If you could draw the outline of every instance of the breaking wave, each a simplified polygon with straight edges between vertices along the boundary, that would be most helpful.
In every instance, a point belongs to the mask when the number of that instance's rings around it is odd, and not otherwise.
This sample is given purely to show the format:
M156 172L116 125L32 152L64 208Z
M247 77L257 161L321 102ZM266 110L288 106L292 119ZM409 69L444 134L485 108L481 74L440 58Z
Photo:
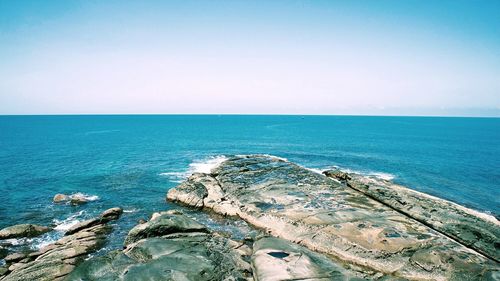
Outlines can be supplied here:
M166 176L170 181L179 183L183 181L188 178L191 174L196 173L209 173L215 168L228 159L227 157L222 155L217 155L219 156L214 156L200 160L196 160L189 164L188 169L184 171L176 171L160 173L161 176Z

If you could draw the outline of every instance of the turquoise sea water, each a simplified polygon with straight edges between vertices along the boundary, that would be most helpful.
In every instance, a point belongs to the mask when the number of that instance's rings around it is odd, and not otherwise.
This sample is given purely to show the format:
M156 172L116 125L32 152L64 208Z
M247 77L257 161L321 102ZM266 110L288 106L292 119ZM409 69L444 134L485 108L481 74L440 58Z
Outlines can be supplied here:
M166 116L0 116L0 227L26 222L56 226L59 231L52 232L35 241L38 246L56 239L73 223L93 216L107 208L117 206L123 207L127 213L116 223L110 247L120 248L124 234L142 218L148 218L152 212L172 208L165 201L165 193L193 171L203 171L227 155L260 153L275 155L314 169L323 169L334 166L349 170L393 179L397 183L498 216L500 212L500 119L488 118L373 117L335 116L230 116L178 115ZM84 206L55 205L50 201L56 193L78 193L84 193L93 201Z

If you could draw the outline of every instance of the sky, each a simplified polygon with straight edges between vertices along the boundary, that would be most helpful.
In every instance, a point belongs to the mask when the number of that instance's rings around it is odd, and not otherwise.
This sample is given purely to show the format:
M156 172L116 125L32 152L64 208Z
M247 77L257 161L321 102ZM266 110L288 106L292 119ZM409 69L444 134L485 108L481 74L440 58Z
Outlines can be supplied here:
M361 115L500 116L500 1L423 0L333 1L189 1L104 1L84 0L46 1L0 0L0 114L338 114Z

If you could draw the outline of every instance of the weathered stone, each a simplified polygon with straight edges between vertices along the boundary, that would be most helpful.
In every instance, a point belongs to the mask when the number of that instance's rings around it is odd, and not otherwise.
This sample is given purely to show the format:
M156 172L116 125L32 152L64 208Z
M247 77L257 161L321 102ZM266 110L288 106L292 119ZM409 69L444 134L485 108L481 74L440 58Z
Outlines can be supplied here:
M51 230L51 228L43 226L41 226L30 224L18 224L20 225L16 225L4 228L5 229L0 230L0 239L20 238L29 237L35 237L47 232Z
M108 222L111 220L115 220L119 218L123 212L124 211L120 208L117 207L106 210L100 215L100 217L87 220L76 224L66 231L65 235L69 235L94 226L103 224Z
M79 194L75 194L70 196L70 203L73 205L80 205L88 203L88 199L84 196Z
M121 208L116 207L107 210L102 213L101 216L102 219L112 220L116 220L122 215L123 211Z
M87 255L101 248L104 244L108 227L104 224L112 218L118 217L116 215L119 211L109 211L103 212L104 220L102 216L96 219L98 223L89 225L74 232L49 245L34 253L28 255L22 254L13 254L10 261L21 261L13 264L9 267L10 272L6 273L1 281L11 281L34 280L46 281L61 280L74 269L77 264L84 260Z
M274 157L260 156L238 156L230 159L222 163L209 174L196 174L167 194L167 199L198 207L209 208L219 214L236 216L274 236L298 243L314 251L325 253L341 261L348 267L356 266L363 267L366 272L373 272L373 277L379 276L377 272L387 275L415 280L469 280L472 276L476 279L498 276L498 264L476 252L406 215L343 184L289 162ZM425 251L438 256L429 260L423 259ZM194 193L198 199L195 205L189 193ZM427 265L431 262L440 260L433 267ZM413 203L417 208L419 202Z
M466 208L457 204L397 185L388 181L352 174L352 178L346 182L350 187L365 194L370 197L385 204L398 211L428 226L449 236L467 246L500 263L500 223L495 217L480 213Z
M19 261L27 257L28 255L25 253L14 253L10 254L4 258L5 262L10 263L18 262Z
M235 249L231 247L234 243L227 239L220 236L207 233L205 227L183 215L170 213L160 213L147 223L152 231L142 232L147 234L147 238L130 241L124 251L115 251L101 257L92 258L80 265L68 276L67 280L178 280L245 280L251 276L251 267Z
M3 266L1 267L0 268L0 277L8 273L9 271L7 267Z
M101 218L95 218L87 220L78 223L73 226L66 231L65 235L70 235L80 231L87 228L97 225L101 223Z
M153 215L152 219L144 224L140 224L131 229L125 240L125 245L129 244L144 238L165 235L173 233L200 232L206 232L208 231L205 226L200 224L193 220L183 215L165 213L163 214Z
M53 198L53 202L55 203L59 203L66 202L70 200L70 197L68 195L62 194L56 194Z
M324 175L328 177L329 177L342 181L350 180L351 178L348 173L344 172L341 171L337 169L332 169L334 170L328 170L323 172Z
M259 281L300 280L360 280L366 276L360 272L348 270L324 256L309 250L306 248L283 239L267 237L269 238L263 238L254 243L253 247L254 253L252 256L252 263L254 280Z

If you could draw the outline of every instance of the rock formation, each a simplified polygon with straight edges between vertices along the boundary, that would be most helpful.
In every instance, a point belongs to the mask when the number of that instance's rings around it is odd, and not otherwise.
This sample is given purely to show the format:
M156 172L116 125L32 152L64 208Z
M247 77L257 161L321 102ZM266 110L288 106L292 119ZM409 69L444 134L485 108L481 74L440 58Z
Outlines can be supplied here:
M120 208L113 208L102 213L100 217L77 224L67 232L65 236L54 243L46 246L38 251L27 254L23 253L15 253L6 257L7 266L0 270L0 280L5 281L39 280L42 281L63 280L67 274L71 272L77 264L84 260L88 255L102 247L105 243L106 235L110 231L110 227L105 224L111 220L115 220L121 215L122 211Z
M5 229L0 230L0 239L20 238L35 237L45 233L51 230L51 228L43 226L41 226L30 224L18 224L20 225L16 225L4 228Z
M156 213L151 220L135 227L130 232L126 239L126 248L122 251L115 251L101 257L92 258L82 264L68 276L67 280L185 280L246 280L251 278L251 267L248 261L250 253L245 245L208 231L206 227L181 214L173 212Z
M175 281L192 280L253 280L257 281L288 280L360 280L367 275L359 270L345 269L327 257L309 250L304 247L282 239L262 236L253 243L242 241L236 241L210 231L203 225L176 211L168 211L154 214L151 220L143 224L139 224L130 231L125 242L126 248L122 251L114 251L105 256L92 258L80 265L68 276L67 280L84 280L88 281L99 280L171 280Z
M393 278L403 278L413 280L498 280L500 275L497 252L499 236L493 237L487 233L491 228L480 230L478 225L491 223L476 215L470 227L481 234L474 236L485 241L467 243L447 233L447 229L433 229L432 225L420 221L400 211L381 199L343 184L342 181L350 181L350 175L331 174L341 176L340 181L313 172L294 164L277 158L265 156L238 156L230 159L222 163L209 174L195 173L185 182L168 192L167 199L191 206L209 209L219 214L238 217L274 236L282 238L306 247L313 251L325 254L343 263L345 268L363 268L365 272L371 274L368 278L377 278L383 275ZM448 219L444 211L433 216L436 226L440 221L445 226ZM494 250L480 252L470 248L470 244L479 249L485 245L494 245ZM406 205L418 207L421 199L407 197ZM498 229L498 222L493 222L493 233ZM480 253L492 253L492 258L485 257Z

